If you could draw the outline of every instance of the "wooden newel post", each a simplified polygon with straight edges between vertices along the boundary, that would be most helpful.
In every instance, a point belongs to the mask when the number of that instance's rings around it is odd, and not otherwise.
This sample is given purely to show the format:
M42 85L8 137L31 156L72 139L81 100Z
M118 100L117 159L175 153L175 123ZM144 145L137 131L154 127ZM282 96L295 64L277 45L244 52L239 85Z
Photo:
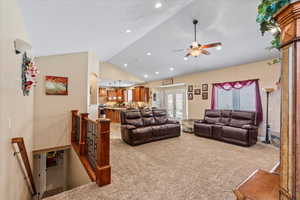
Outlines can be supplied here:
M80 155L82 155L86 154L86 144L87 128L87 122L86 118L88 118L89 113L82 113L81 116L81 127L80 136L79 147L79 151Z
M76 142L76 129L75 131L76 127L76 120L75 116L79 114L77 113L80 111L76 110L72 110L71 112L72 116L71 120L72 119L71 134L71 142Z
M97 122L97 144L96 173L96 183L100 186L106 185L111 183L111 176L110 155L110 120L108 119L98 119Z
M281 77L282 93L281 120L281 137L280 160L280 200L300 200L300 1L295 1L281 10L275 15L275 19L279 25L281 30L281 37L282 69Z

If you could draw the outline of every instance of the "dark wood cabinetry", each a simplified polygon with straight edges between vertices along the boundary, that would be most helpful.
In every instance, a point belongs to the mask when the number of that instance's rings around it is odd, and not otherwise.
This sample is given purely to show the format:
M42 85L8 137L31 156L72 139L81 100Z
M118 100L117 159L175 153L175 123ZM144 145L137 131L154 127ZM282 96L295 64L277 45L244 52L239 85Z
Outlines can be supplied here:
M107 96L107 92L106 88L99 88L99 97L106 97Z
M107 101L122 102L126 101L125 100L125 98L124 93L125 89L113 89L111 90L107 90Z
M149 88L144 87L142 86L138 86L140 87L135 87L132 91L132 98L133 102L149 102Z
M116 123L120 123L120 116L121 110L111 109L105 109L105 112L106 118L110 119L111 121Z

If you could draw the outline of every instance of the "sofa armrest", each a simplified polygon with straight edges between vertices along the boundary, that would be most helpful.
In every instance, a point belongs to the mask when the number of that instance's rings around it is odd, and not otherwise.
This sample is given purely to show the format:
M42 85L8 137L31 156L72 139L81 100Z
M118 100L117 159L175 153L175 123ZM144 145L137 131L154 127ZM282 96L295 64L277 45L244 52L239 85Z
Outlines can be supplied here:
M195 121L193 122L195 123L206 123L205 120L197 120Z
M179 121L176 120L168 119L167 123L170 124L179 124Z
M253 130L257 130L258 129L257 126L251 125L247 124L249 125L243 125L242 128L244 129Z
M121 128L125 128L129 130L135 129L137 127L133 125L129 125L127 124L125 125L121 125Z

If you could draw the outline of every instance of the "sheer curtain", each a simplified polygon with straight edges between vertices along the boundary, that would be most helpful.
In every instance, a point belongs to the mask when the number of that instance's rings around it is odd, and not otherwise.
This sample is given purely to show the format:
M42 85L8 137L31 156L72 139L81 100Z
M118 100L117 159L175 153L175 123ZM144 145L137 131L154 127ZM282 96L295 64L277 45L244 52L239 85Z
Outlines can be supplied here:
M259 82L258 78L253 80L249 80L232 82L218 83L213 83L212 94L212 98L211 109L230 109L235 110L256 111L257 113L257 118L258 122L261 122L263 117L261 100L259 88Z

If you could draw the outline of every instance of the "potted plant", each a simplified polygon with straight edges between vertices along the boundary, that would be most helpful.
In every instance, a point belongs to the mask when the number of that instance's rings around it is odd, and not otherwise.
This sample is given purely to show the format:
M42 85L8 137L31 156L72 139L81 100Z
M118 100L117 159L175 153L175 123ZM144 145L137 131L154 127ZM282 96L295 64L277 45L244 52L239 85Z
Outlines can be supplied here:
M263 36L266 32L271 32L274 38L271 42L271 47L268 48L273 49L275 49L274 48L279 50L280 46L280 29L278 25L275 21L273 17L273 15L277 12L282 8L292 2L290 1L292 0L262 0L260 4L258 6L258 13L256 21L260 26L260 30Z

